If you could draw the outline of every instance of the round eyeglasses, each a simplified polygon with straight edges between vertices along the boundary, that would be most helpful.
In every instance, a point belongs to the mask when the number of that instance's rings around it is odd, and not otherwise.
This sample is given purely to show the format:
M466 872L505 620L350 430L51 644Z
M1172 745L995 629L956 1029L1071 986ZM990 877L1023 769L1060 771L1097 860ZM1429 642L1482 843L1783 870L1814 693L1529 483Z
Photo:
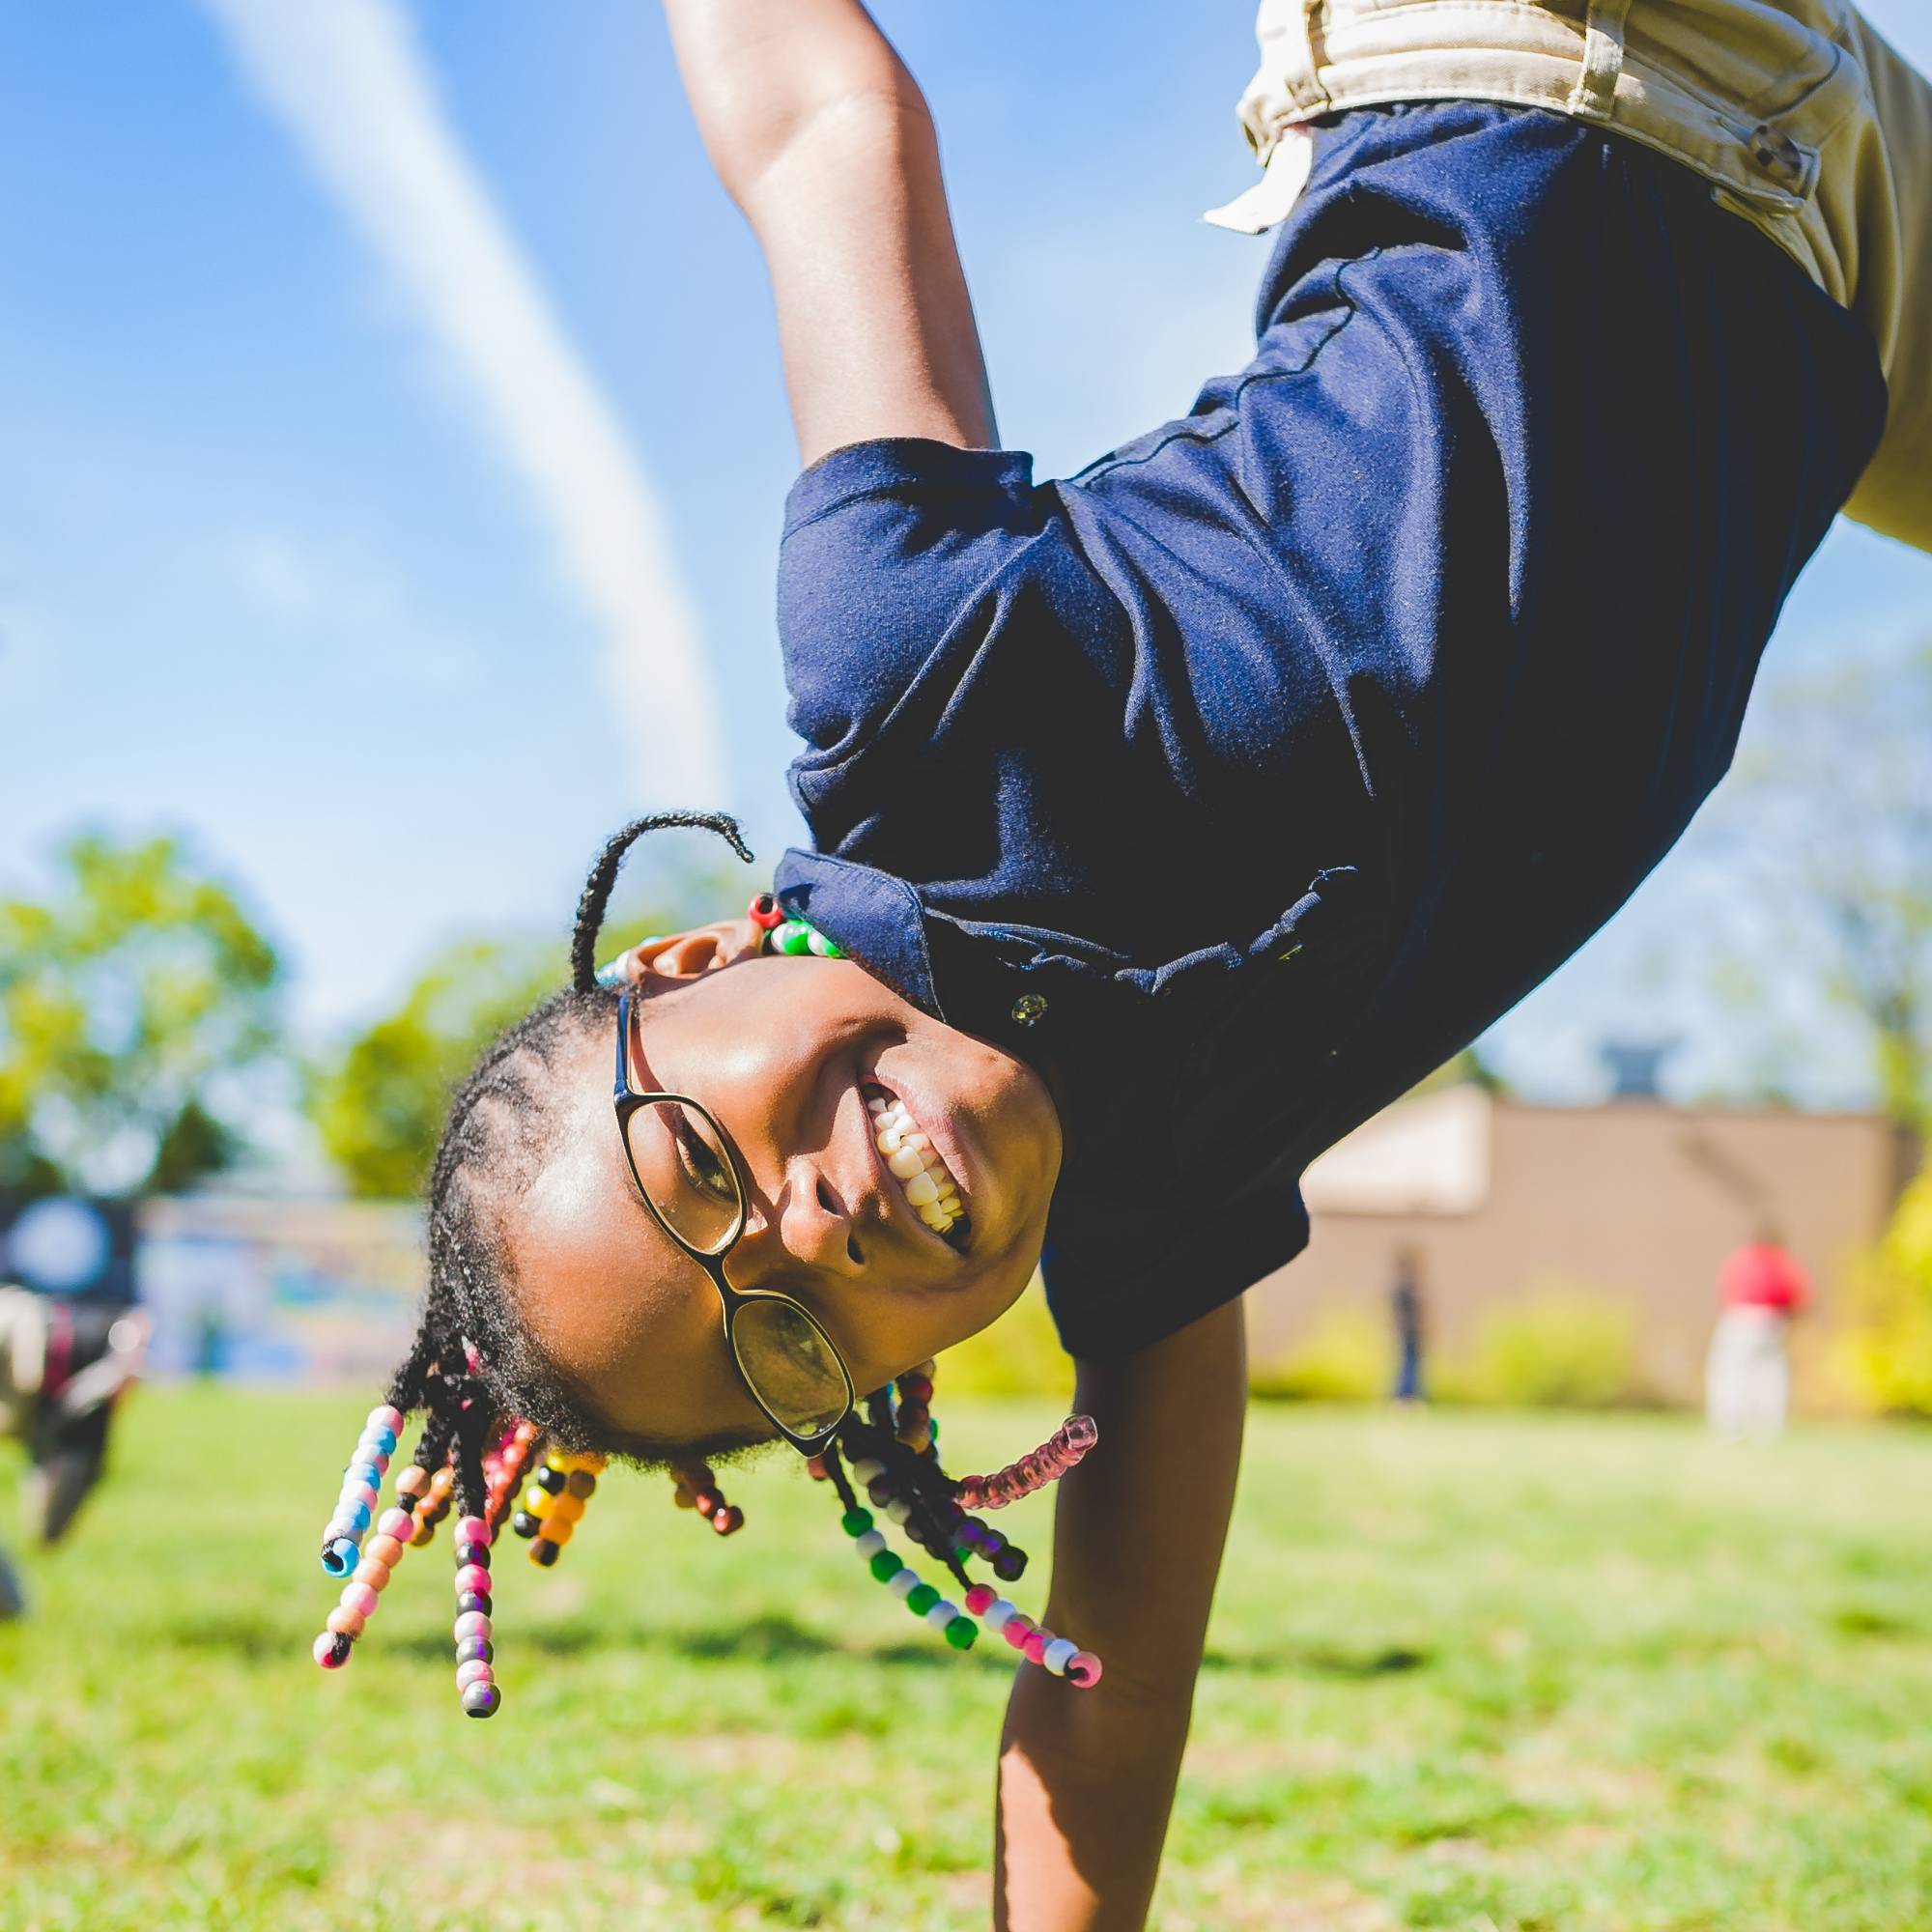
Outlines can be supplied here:
M746 1229L748 1191L736 1157L713 1115L691 1095L636 1089L631 1078L630 1036L632 993L619 993L613 1101L628 1166L645 1205L666 1235L702 1268L719 1293L728 1353L747 1390L768 1419L802 1452L810 1454L822 1449L852 1410L856 1393L849 1372L826 1330L805 1306L779 1291L738 1291L724 1278L724 1262Z

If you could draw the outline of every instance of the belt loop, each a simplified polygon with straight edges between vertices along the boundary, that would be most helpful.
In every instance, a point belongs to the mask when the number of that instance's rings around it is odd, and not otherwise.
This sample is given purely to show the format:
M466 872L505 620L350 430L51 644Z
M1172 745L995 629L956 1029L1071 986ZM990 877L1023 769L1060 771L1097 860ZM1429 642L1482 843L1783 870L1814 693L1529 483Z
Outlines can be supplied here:
M1275 0L1274 22L1285 57L1280 71L1306 75L1309 90L1305 98L1297 87L1295 104L1298 113L1325 110L1331 99L1321 80L1317 43L1321 37L1316 24L1316 17L1325 6L1325 0Z
M1600 121L1608 121L1624 55L1624 32L1631 0L1590 0L1587 11L1582 70L1566 102L1566 112Z

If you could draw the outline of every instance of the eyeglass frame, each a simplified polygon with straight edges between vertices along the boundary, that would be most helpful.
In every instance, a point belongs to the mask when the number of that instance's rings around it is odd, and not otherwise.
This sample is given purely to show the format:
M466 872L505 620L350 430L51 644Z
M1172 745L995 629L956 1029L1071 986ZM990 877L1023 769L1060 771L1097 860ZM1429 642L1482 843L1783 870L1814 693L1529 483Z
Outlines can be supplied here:
M723 1271L724 1260L743 1237L749 1216L750 1189L732 1143L709 1109L692 1095L667 1091L640 1092L632 1084L630 1066L630 1020L632 990L628 987L619 990L613 1104L626 1164L640 1198L667 1237L704 1271L719 1294L727 1357L744 1387L764 1415L803 1456L822 1452L853 1413L859 1397L849 1367L836 1342L815 1315L792 1296L777 1290L737 1291ZM715 1253L706 1253L680 1235L655 1201L638 1169L629 1139L629 1122L643 1107L667 1101L695 1110L709 1126L725 1157L737 1195L737 1221L732 1234ZM845 1384L845 1405L837 1419L820 1432L803 1435L782 1421L761 1396L745 1370L732 1338L732 1328L744 1306L773 1301L801 1316L825 1345Z

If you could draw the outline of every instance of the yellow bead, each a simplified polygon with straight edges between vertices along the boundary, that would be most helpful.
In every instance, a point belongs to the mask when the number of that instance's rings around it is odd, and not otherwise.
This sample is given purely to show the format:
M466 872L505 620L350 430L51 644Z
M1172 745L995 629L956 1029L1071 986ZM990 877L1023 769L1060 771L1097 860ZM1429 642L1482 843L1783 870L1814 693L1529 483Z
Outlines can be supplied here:
M529 1514L541 1520L548 1517L557 1499L536 1484L532 1484L524 1493L521 1506Z
M573 1520L554 1518L546 1521L539 1537L560 1547L568 1543L574 1533L576 1525Z
M548 1499L551 1506L546 1519L549 1523L574 1522L582 1519L585 1506L584 1499L570 1493L567 1491Z

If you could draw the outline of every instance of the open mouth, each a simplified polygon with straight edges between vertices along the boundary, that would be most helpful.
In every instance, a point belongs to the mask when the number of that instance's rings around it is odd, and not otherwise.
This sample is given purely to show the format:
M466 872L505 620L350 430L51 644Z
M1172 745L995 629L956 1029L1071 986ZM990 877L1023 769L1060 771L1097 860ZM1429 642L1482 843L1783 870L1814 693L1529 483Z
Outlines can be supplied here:
M971 1239L971 1222L958 1182L904 1103L876 1082L867 1081L861 1089L878 1151L906 1202L929 1230L962 1253Z

